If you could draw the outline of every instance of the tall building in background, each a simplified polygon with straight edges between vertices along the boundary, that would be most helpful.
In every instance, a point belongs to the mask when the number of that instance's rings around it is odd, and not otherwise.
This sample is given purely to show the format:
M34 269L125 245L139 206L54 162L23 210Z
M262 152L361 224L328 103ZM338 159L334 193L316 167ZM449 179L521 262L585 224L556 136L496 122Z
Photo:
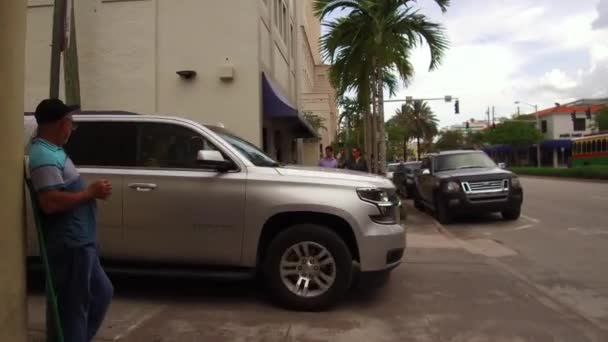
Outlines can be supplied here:
M120 110L181 116L206 124L223 124L226 128L264 148L270 155L285 163L317 163L319 144L331 144L337 122L335 118L336 106L332 88L317 75L325 73L320 57L318 43L320 24L312 13L312 0L231 0L227 1L205 0L80 0L75 3L82 101L83 110ZM53 0L28 0L28 14L25 110L32 111L40 100L48 96ZM310 112L325 118L326 130L315 131L303 117L302 112ZM315 150L316 160L311 159L311 150Z

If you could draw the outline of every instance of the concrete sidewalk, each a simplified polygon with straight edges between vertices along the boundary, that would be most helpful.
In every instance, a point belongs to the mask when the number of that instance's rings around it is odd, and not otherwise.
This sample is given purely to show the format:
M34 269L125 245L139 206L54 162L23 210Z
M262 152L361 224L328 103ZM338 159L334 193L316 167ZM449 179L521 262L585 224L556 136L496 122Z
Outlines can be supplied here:
M515 277L492 262L494 245L488 244L477 250L464 249L460 241L440 233L437 224L427 216L411 211L406 224L410 227L408 238L409 245L404 264L395 270L386 287L371 293L351 292L345 302L330 312L316 313L289 312L272 306L259 285L253 282L217 283L188 279L155 279L136 277L114 278L117 294L97 341L301 341L460 341L464 342L539 341L608 341L608 335L581 317L561 306L537 291L524 280ZM43 322L43 301L39 292L30 294L30 327L32 338L42 336Z

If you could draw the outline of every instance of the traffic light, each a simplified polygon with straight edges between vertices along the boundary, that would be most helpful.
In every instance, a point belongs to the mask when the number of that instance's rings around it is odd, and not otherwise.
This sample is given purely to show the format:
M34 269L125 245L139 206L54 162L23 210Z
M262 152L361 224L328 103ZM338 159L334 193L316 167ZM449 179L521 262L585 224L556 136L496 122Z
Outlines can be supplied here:
M571 119L574 123L576 120L576 111L575 111L571 113Z
M586 117L587 119L591 119L592 117L591 109L592 108L588 107L585 112L586 113Z
M454 106L455 114L459 114L460 113L459 106L459 100L456 100Z

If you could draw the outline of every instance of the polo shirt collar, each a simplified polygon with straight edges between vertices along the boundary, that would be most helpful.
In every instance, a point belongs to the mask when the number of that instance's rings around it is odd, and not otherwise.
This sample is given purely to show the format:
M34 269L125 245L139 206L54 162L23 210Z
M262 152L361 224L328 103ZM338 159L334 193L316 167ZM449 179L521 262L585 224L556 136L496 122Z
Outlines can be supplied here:
M35 137L33 141L34 143L38 143L53 151L57 151L62 150L62 147L56 145L50 142L49 141L39 137Z

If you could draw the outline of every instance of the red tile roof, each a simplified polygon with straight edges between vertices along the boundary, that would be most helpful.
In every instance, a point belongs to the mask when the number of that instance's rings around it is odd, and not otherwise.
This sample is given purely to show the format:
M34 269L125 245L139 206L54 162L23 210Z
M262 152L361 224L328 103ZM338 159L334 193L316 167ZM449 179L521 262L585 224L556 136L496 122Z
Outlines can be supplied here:
M580 113L584 113L589 108L591 108L591 114L595 113L608 106L608 105L584 105L568 106L564 106L554 107L542 110L538 112L538 116L545 116L557 114L557 115L564 114L570 114L573 112Z

